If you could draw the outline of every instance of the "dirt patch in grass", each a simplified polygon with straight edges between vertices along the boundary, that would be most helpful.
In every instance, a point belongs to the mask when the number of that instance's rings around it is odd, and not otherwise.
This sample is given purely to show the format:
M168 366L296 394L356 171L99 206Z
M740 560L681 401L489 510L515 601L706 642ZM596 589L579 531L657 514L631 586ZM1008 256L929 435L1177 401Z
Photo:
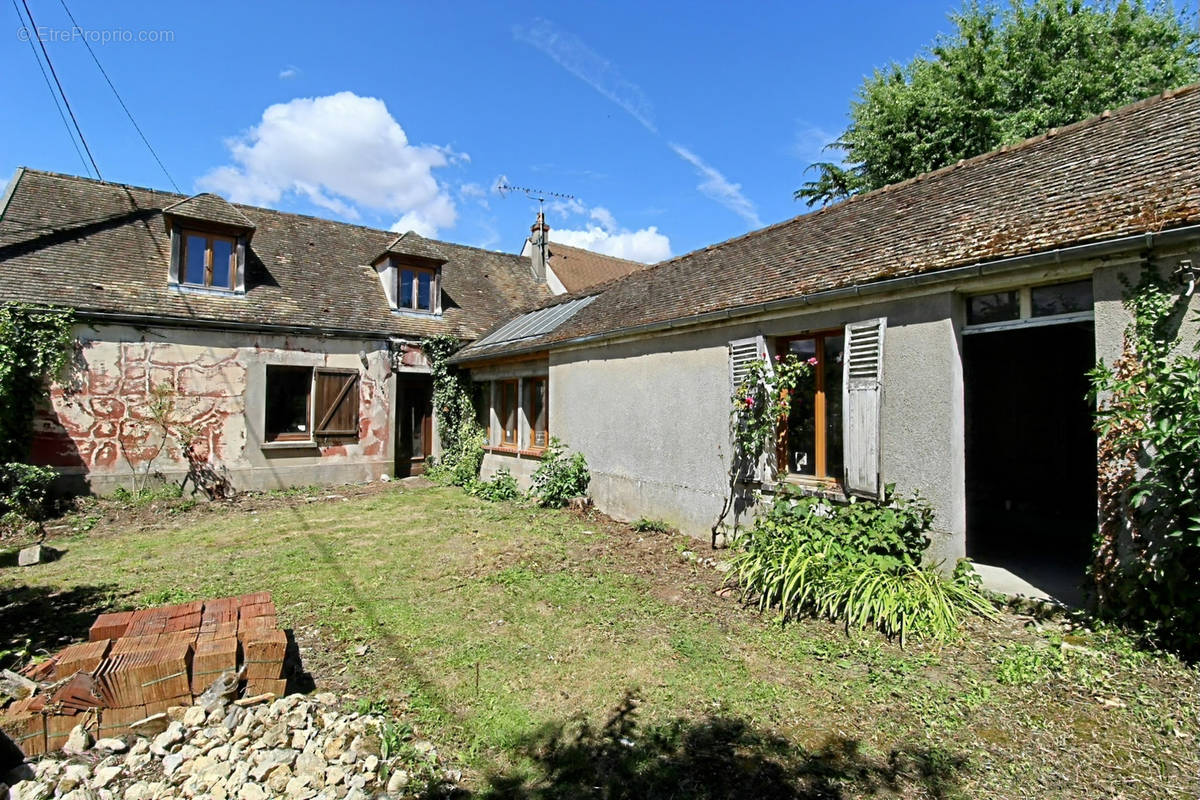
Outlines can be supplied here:
M318 686L384 703L465 770L470 791L488 797L648 796L747 797L1154 797L1195 795L1200 772L1197 671L1168 658L1136 651L1116 632L1072 627L1069 622L1006 614L995 624L974 620L955 644L911 643L905 650L872 632L847 631L819 620L782 624L721 594L725 574L684 555L721 558L704 544L669 533L638 532L604 517L480 501L454 489L409 489L390 484L251 498L219 509L194 507L175 513L105 510L102 522L80 531L84 509L60 522L64 560L23 571L0 570L5 630L32 631L53 606L26 616L8 597L62 598L66 606L143 604L148 598L204 596L270 589Z

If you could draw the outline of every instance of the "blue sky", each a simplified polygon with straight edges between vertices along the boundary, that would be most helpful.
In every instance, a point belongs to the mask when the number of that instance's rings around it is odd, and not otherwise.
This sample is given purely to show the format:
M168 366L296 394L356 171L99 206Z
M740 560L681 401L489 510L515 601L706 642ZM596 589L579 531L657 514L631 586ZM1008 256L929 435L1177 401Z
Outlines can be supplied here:
M950 26L947 17L957 2L600 3L194 3L66 1L84 33L75 36L60 0L26 0L105 180L169 189L170 184L134 131L78 37L85 36L182 192L215 191L239 201L400 230L409 228L450 241L509 251L519 250L538 205L522 193L497 194L497 181L575 196L546 204L552 239L648 261L687 252L807 211L791 197L820 148L844 127L850 100L865 74L892 61L908 59ZM9 3L5 5L8 45L0 48L6 100L0 106L0 168L7 177L18 165L86 175Z

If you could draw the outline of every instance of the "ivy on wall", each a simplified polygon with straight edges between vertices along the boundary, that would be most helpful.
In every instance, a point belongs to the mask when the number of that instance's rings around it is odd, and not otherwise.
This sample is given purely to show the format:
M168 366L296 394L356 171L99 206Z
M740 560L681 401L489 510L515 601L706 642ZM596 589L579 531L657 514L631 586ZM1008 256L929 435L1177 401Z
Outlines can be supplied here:
M32 442L33 420L37 405L46 395L46 382L59 374L71 359L73 311L63 308L39 308L23 304L8 303L0 307L0 464L28 461Z
M1147 269L1136 286L1128 286L1124 305L1134 319L1126 330L1122 354L1110 366L1098 365L1090 375L1097 404L1100 521L1091 571L1098 611L1139 628L1152 644L1172 648L1190 657L1200 657L1200 513L1200 359L1179 350L1178 332L1188 299L1151 269Z
M484 435L476 423L470 388L470 382L466 375L449 364L449 358L463 345L455 336L441 335L422 340L421 347L431 368L433 383L433 404L442 450L440 460L428 468L426 474L433 479L462 486L477 478L483 458Z

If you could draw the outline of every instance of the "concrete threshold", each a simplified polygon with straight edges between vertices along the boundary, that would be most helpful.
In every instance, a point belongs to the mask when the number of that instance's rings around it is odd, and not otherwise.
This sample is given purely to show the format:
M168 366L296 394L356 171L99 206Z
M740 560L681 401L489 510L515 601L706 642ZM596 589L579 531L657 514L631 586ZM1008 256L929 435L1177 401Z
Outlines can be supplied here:
M1037 585L1003 567L974 562L973 567L981 577L983 588L1011 597L1042 601L1070 608L1081 606L1083 599L1081 589L1066 576L1044 576L1045 579L1037 579Z

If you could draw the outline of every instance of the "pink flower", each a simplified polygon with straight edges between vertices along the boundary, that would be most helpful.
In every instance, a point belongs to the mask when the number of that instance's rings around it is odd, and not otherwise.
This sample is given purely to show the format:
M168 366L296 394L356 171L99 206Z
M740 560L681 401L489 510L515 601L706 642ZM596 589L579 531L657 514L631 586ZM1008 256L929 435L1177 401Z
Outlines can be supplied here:
M815 356L809 358L806 363L811 366L815 366L818 364L818 360Z
M775 357L775 361L778 362L779 362L782 360L782 356L777 354Z
M755 402L753 397L749 396L745 398L745 402L746 406L752 408Z

